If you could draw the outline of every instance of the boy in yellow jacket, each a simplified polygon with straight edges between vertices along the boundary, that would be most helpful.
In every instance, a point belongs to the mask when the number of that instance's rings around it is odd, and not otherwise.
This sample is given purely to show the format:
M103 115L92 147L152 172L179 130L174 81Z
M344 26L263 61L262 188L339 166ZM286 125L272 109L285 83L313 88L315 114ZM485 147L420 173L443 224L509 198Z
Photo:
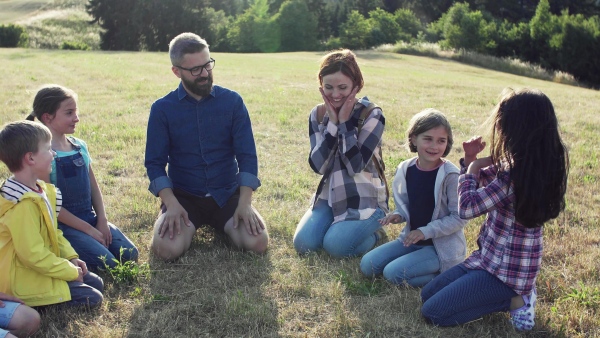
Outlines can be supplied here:
M0 132L0 159L8 168L13 175L4 182L0 189L0 278L0 291L19 298L28 306L42 306L60 303L71 305L86 305L90 307L98 306L102 301L103 280L87 270L86 264L81 260L57 227L57 216L61 207L61 194L53 185L45 183L38 178L49 175L53 158L55 154L51 147L51 135L49 130L41 124L28 121L19 121L5 125Z

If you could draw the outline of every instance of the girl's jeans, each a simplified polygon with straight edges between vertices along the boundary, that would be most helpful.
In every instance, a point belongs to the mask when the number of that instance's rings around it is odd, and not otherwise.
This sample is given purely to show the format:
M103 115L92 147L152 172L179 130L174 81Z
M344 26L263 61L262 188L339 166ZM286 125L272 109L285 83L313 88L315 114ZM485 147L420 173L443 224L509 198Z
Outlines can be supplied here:
M353 220L343 221L332 224L333 220L333 215L331 207L324 201L320 201L311 209L307 211L297 226L293 241L296 251L301 254L316 251L322 248L332 256L339 257L359 256L373 248L377 240L375 233L381 226L378 220L384 217L385 213L381 209L377 209L372 216L364 220Z
M395 284L401 284L405 282L414 287L420 287L426 284L439 274L440 269L440 265L437 253L434 247L429 245L424 246L418 245L412 245L405 247L402 241L398 239L384 244L367 253L361 260L360 267L363 274L369 277L373 277L383 274L385 279Z
M512 298L518 294L497 278L485 270L477 269L468 269L462 264L453 267L436 277L422 289L421 296L424 303L421 310L423 316L436 325L443 326L450 326L463 324L494 312L504 312L509 311Z
M108 225L110 229L112 237L112 242L107 248L90 236L74 228L59 223L59 227L63 232L64 237L68 240L79 256L80 259L86 262L88 269L95 271L106 268L105 264L110 268L116 267L118 263L113 260L115 259L122 262L131 261L136 261L138 256L138 250L129 238L128 238L115 226L109 222ZM97 218L95 217L89 217L86 221L95 227ZM119 254L123 248L123 255Z

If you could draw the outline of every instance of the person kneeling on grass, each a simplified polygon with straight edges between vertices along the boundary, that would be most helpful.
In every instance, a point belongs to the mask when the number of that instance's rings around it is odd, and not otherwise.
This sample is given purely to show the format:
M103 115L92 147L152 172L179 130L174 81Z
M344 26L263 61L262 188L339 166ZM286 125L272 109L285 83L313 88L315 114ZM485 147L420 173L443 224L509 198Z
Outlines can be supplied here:
M207 42L194 33L181 33L170 42L169 51L173 72L181 81L178 88L153 103L148 121L145 157L145 164L150 182L149 190L161 199L161 212L155 224L151 248L157 257L164 260L177 259L190 247L196 229L208 224L219 235L226 237L237 248L257 253L266 252L268 244L268 236L265 222L251 203L253 191L259 187L257 154L248 111L240 95L233 91L213 84L213 73L216 61L211 57ZM168 174L165 169L168 162Z
M418 156L404 161L398 165L392 187L396 210L379 221L383 224L407 222L399 238L376 248L363 256L360 266L364 275L371 277L383 274L384 278L394 284L407 284L414 287L422 287L440 273L445 271L463 261L466 255L466 241L463 230L467 221L460 218L458 210L458 199L457 190L459 169L444 157L450 152L453 142L452 127L442 112L429 108L411 118L407 132L407 144L410 151L416 152Z
M322 176L311 205L297 225L293 240L294 247L300 255L324 249L330 256L339 257L360 256L379 244L386 242L388 237L378 220L384 217L388 209L388 195L383 163L380 152L385 123L384 112L366 97L356 98L363 87L364 81L356 56L352 51L346 49L330 52L322 58L318 74L319 88L323 102L313 108L309 116L309 130L310 152L308 160L311 169Z
M465 155L461 162L461 174L458 185L459 213L464 220L485 215L477 242L479 247L463 262L439 275L423 288L421 294L423 305L421 311L424 317L436 325L445 326L460 325L494 312L509 312L511 325L518 331L531 330L534 326L535 309L537 296L535 282L540 269L543 248L542 229L544 223L557 217L564 208L569 167L568 152L561 139L556 115L550 99L539 90L523 89L514 91L509 89L505 91L490 117L491 139L490 156L477 159L477 155L485 148L485 143L479 135L463 143Z
M6 165L13 175L4 182L0 188L0 272L0 291L20 299L28 306L44 306L62 303L69 305L95 307L102 303L103 282L101 278L90 272L57 226L57 216L61 208L61 193L51 184L47 184L39 178L49 174L55 153L51 147L51 134L48 128L38 123L27 121L20 121L6 124L0 132L0 160Z

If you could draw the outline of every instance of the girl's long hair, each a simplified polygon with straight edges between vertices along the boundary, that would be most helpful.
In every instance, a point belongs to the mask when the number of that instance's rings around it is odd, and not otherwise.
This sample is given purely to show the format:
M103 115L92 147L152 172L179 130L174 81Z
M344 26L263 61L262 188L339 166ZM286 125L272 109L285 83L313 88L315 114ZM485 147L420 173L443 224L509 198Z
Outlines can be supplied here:
M557 118L552 104L549 98L539 90L527 89L513 90L507 89L494 109L491 119L491 159L498 168L508 167L516 198L515 205L516 220L526 227L531 228L541 226L550 219L556 218L565 207L565 197L569 167L568 152L560 137Z

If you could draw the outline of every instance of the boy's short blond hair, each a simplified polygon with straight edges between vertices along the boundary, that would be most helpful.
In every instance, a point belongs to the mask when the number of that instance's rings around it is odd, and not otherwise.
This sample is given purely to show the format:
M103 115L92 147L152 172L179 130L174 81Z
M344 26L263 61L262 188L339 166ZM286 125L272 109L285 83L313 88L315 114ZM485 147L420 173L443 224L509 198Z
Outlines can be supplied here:
M18 121L5 124L0 131L0 161L4 163L8 168L10 172L14 173L22 170L22 159L28 152L37 153L40 142L47 142L51 140L51 133L48 128L40 123L28 121L23 121Z

